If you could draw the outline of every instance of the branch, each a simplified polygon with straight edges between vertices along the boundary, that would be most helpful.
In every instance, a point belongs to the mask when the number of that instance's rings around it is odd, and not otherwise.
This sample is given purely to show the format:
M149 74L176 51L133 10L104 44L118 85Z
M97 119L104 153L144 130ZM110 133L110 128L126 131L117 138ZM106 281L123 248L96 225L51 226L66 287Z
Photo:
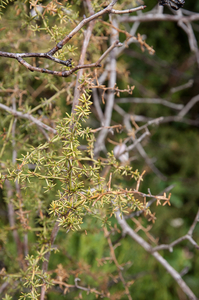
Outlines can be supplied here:
M110 46L105 52L99 59L96 63L87 64L83 65L78 65L75 67L69 70L61 71L53 71L48 69L37 67L35 67L28 63L24 60L22 58L20 55L21 54L16 54L12 53L12 57L10 58L14 58L17 59L19 63L20 63L24 66L29 70L33 72L34 71L45 73L58 76L61 77L67 77L74 73L76 71L81 69L97 67L101 67L101 62L104 58L113 48L122 46L122 44L118 41L113 44L115 45ZM1 54L7 52L0 52L0 56L2 56Z
M141 98L134 97L130 98L118 98L116 99L116 103L144 103L157 104L161 104L165 106L169 107L173 109L180 110L184 107L182 104L176 104L160 98Z
M65 66L69 67L73 66L71 64L72 60L71 58L65 61L59 59L52 56L47 53L13 53L0 51L0 56L5 57L17 59L17 60L21 58L37 57L44 58L51 60L57 63L62 64Z
M96 63L83 65L79 65L75 67L70 70L62 71L54 71L47 69L43 68L35 67L25 61L23 57L27 58L28 57L36 57L45 58L68 67L70 67L72 59L71 58L65 61L52 57L56 52L63 48L64 45L73 38L73 37L82 27L105 14L122 14L139 10L143 10L146 6L142 6L128 10L120 11L114 10L113 7L118 0L113 0L106 8L94 14L89 17L82 20L67 36L54 47L49 51L45 53L12 53L0 51L0 56L5 57L13 58L15 59L29 70L33 72L34 71L45 73L62 77L67 77L74 73L75 71L86 68L100 67L100 63L104 57L114 48L111 48L108 52L106 51Z
M18 111L15 110L5 105L0 103L0 108L12 114L13 116L18 117L25 119L27 119L31 121L40 127L55 134L57 133L57 131L51 127L40 121L31 115L27 113L23 114L22 112Z
M158 261L167 271L174 279L178 284L186 295L187 295L190 300L197 300L197 298L195 295L187 285L180 275L158 252L153 252L153 248L141 237L129 226L122 215L118 209L115 213L116 217L117 220L122 229L124 235L128 234L132 239L133 239L140 245Z
M185 16L175 15L175 16L167 14L161 14L157 13L159 14L143 14L139 16L125 16L119 17L119 21L122 22L128 22L133 23L137 21L140 22L145 22L164 21L169 21L178 22L180 21L185 22L185 23L199 20L199 14L193 14L189 16Z
M199 120L184 119L180 116L176 115L178 116L173 116L163 117L163 120L162 118L161 123L176 122L180 122L194 126L199 126Z
M188 112L199 100L199 95L198 95L194 97L187 103L187 104L180 112L178 115L180 117L184 117Z
M80 281L80 278L77 278L77 277L73 280L75 281L75 285L73 285L66 283L61 280L59 280L53 279L53 283L58 285L61 286L65 286L67 291L68 291L69 288L73 289L76 288L80 290L83 290L87 292L87 294L92 293L96 294L96 299L98 296L98 295L102 297L100 298L109 297L109 293L107 294L104 292L100 292L98 291L94 288L86 288L79 285L78 286L78 281ZM65 290L64 293L65 295Z
M199 208L193 223L188 232L186 235L179 238L173 242L167 245L163 244L159 246L153 248L153 251L157 251L165 249L167 249L171 252L173 252L173 247L184 240L189 240L191 244L192 244L196 247L195 248L199 250L199 245L193 240L192 235L196 225L199 220Z
M147 126L155 125L159 125L160 123L163 119L163 117L161 117L154 119L150 120L145 124L144 125L139 127L135 130L135 134L136 134L140 131L144 129L146 129L149 127Z
M173 93L183 90L187 88L189 88L193 86L194 80L192 79L191 78L188 82L182 85L175 87L171 88L170 92Z
M89 17L82 20L68 35L53 48L48 52L49 55L53 55L65 45L80 29L88 23L98 18L107 13L107 14L111 14L111 13L115 14L118 12L115 10L113 10L113 7L117 1L117 0L116 1L112 1L107 7L100 11L95 14L94 14ZM141 6L133 9L136 11L141 10L142 10L147 6ZM121 11L120 12L121 14Z
M134 141L134 143L126 148L127 149L120 153L120 155L121 155L134 149L145 137L150 135L150 133L147 129L139 138L135 138Z
M111 12L113 14L125 14L134 12L142 10L146 8L145 4L144 6L142 6L135 8L124 10L116 10L112 9Z
M139 142L136 146L137 149L140 154L145 160L146 164L149 165L149 166L153 172L163 180L165 180L167 179L157 168L154 164L152 160L148 157L145 151L140 143ZM131 115L127 114L121 107L116 104L115 103L114 108L119 114L123 116L123 121L127 130L130 134L132 132L132 128L130 123ZM136 118L135 119L133 115L132 119L135 121L137 121ZM131 135L132 140L135 141L135 138ZM149 121L151 120L146 120L145 118L145 121Z
M102 125L106 127L110 126L112 114L112 110L113 110L115 96L113 92L109 91L109 93L107 99L106 104L103 121L102 120ZM111 52L110 63L110 72L109 77L108 88L114 89L116 80L117 73L116 70L116 51ZM97 157L101 150L105 147L104 142L108 132L108 129L104 128L99 134L96 141L94 151L95 158ZM112 27L111 36L111 42L116 42L118 37L118 31L113 28ZM113 20L113 25L117 28L117 24L115 19Z
M88 45L91 37L95 22L93 21L91 22L90 22L88 27L85 33L85 35L81 52L79 63L79 65L84 64L84 62ZM72 113L75 113L75 108L78 106L80 94L79 85L79 80L83 74L83 69L81 69L77 74L75 90L74 91L74 95L72 107ZM90 14L94 14L90 0L87 0L87 5L90 11Z
M140 216L143 212L145 212L147 208L148 208L155 202L157 202L157 198L153 198L147 202L146 207L145 209L136 211L128 215L126 215L124 216L125 220L136 217ZM175 185L171 185L169 186L163 190L160 194L157 195L159 196L164 195L164 194L169 192L174 186Z

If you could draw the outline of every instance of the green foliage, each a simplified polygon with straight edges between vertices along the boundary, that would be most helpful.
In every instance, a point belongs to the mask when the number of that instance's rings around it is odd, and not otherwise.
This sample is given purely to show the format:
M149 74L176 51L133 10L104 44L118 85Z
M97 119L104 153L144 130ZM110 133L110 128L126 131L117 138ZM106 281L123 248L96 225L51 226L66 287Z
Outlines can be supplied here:
M0 15L4 14L3 13L2 10L6 8L7 5L11 2L13 1L11 0L0 0Z
M80 105L76 107L76 111L75 115L66 115L57 125L57 134L50 141L40 145L35 148L30 148L26 155L19 159L20 164L17 164L17 168L7 168L7 175L1 174L1 184L5 179L17 182L21 187L21 196L16 195L13 203L16 210L21 210L21 202L23 198L23 212L27 211L27 216L20 216L21 226L21 231L30 231L34 230L38 231L37 224L42 227L34 239L38 243L33 246L33 254L26 257L28 264L28 268L20 276L24 283L24 287L32 292L23 292L19 299L37 299L41 285L45 282L46 290L50 287L50 278L41 270L39 262L45 260L45 253L49 252L50 235L56 219L61 227L66 228L66 230L80 230L88 214L100 220L102 225L112 224L108 221L114 213L114 210L119 208L123 212L136 209L143 209L144 205L134 198L134 194L132 190L125 189L124 185L121 187L115 186L111 187L111 182L106 183L104 178L99 175L103 167L112 166L113 179L115 183L117 177L130 177L137 180L139 176L138 171L133 171L131 167L119 165L114 156L110 153L108 161L102 162L93 158L93 148L94 138L91 127L82 127L90 113L90 96L85 92L79 100ZM80 140L86 140L87 150L83 152L79 150ZM34 165L33 171L29 170L28 165ZM93 263L92 257L89 253L89 262ZM37 245L39 245L40 250L35 252ZM87 254L82 253L84 258ZM50 200L53 196L55 200ZM99 254L94 256L96 259ZM47 219L44 214L48 215Z

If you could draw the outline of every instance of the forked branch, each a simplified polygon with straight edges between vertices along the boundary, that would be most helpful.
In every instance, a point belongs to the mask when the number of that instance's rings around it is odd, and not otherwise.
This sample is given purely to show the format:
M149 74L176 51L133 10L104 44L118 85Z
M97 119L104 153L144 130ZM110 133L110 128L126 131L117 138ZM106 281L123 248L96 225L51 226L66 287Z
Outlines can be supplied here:
M33 72L34 71L40 72L62 77L68 77L76 71L82 69L88 68L99 67L101 62L105 57L113 48L122 46L122 44L117 41L106 50L99 59L96 63L78 65L74 67L69 70L61 71L55 71L44 68L36 67L26 62L23 58L33 57L37 57L44 58L51 60L59 64L61 64L67 67L72 67L72 59L70 58L66 61L58 59L52 56L61 49L62 49L65 44L73 38L73 37L82 27L105 14L124 14L141 10L142 10L147 6L141 6L134 8L126 10L114 10L113 7L118 0L113 0L107 7L100 11L84 19L61 41L54 47L49 51L45 53L12 53L0 51L0 56L4 57L13 58L15 59L29 70Z
M127 234L133 239L142 247L154 257L167 271L174 279L178 284L186 295L187 295L190 300L198 300L194 293L192 291L187 285L180 275L157 251L154 251L154 247L153 249L149 243L148 243L131 228L127 223L124 217L118 209L115 213L116 217L117 220L122 229L123 236ZM198 212L196 218L198 221ZM194 226L196 223L196 221L194 221Z

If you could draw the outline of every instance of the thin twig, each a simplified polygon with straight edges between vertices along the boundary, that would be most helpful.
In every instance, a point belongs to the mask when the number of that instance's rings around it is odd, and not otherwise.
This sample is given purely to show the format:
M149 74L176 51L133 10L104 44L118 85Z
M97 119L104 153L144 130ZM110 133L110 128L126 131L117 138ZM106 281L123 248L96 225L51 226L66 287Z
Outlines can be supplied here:
M170 92L173 93L177 93L175 92L181 91L185 89L189 88L193 86L194 80L192 79L191 78L188 82L182 85L175 87L171 88ZM182 107L180 109L184 108L183 107L183 104L182 106L181 104ZM179 106L180 108L180 104Z
M116 103L143 103L156 104L160 104L169 107L173 109L180 110L184 107L182 104L176 104L160 98L136 98L132 97L134 98L118 98L116 99Z
M128 215L124 215L125 220L126 219L129 219L134 217L138 217L139 216L146 211L146 209L150 207L154 202L157 202L157 199L155 198L153 198L146 203L146 208L142 210L139 210ZM163 190L160 194L157 195L160 196L165 194L163 193L167 193L171 191L172 188L173 190L174 186L175 185L171 185L169 186Z
M198 95L194 97L187 103L187 105L179 112L178 116L182 118L183 117L187 114L192 107L199 101L199 95Z

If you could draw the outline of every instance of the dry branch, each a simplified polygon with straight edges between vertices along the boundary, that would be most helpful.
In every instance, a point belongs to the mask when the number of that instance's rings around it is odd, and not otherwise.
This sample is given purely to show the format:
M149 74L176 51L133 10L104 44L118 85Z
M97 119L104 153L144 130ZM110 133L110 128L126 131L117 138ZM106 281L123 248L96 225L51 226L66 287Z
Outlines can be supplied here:
M166 270L174 279L178 284L186 295L187 295L190 300L198 300L194 293L191 290L187 285L178 272L156 251L153 251L153 248L128 225L124 218L119 210L118 209L115 213L116 217L117 220L122 229L123 236L127 234L133 239L142 247L156 259Z

